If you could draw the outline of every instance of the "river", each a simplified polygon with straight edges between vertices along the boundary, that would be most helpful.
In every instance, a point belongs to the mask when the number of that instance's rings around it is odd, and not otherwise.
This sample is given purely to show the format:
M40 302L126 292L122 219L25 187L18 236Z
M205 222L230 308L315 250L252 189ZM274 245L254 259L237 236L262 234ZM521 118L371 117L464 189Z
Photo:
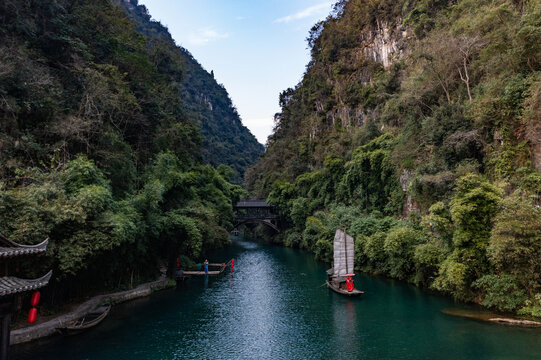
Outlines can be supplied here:
M150 297L115 306L106 320L97 327L83 334L46 340L30 346L14 347L12 359L97 360L254 359L541 359L541 330L484 323L443 314L442 309L452 307L470 309L474 306L460 305L447 298L428 293L405 283L363 275L355 276L356 287L365 291L363 297L352 299L336 294L324 287L326 265L314 260L313 254L236 237L231 245L210 261L225 261L235 257L234 275L226 274L212 278L194 277L175 289L157 293Z

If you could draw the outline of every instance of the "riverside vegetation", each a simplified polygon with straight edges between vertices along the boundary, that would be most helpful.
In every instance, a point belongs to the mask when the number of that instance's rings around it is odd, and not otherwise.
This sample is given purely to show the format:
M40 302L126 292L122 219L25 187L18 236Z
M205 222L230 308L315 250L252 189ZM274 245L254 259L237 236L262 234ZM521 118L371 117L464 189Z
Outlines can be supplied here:
M50 241L46 256L21 266L31 279L53 268L54 278L44 292L45 306L55 306L102 290L128 287L157 277L160 263L173 268L177 254L184 265L229 242L228 232L232 225L232 204L245 194L241 187L230 182L240 179L245 168L253 162L263 148L242 124L225 90L184 49L176 47L166 29L151 20L144 8L131 1L129 9L124 2L55 0L33 1L5 0L0 6L0 232L21 243L37 243L48 237ZM147 28L159 29L159 36L146 37ZM129 19L139 16L137 23Z
M303 78L295 88L284 91L280 97L281 112L277 114L275 128L267 143L268 149L259 162L245 174L249 191L280 207L287 230L275 239L285 245L312 250L318 259L331 262L333 234L336 228L344 228L355 237L356 264L360 270L404 280L448 294L459 300L476 302L494 309L541 317L541 21L541 0L343 0L338 2L330 16L313 27L308 38L311 58Z

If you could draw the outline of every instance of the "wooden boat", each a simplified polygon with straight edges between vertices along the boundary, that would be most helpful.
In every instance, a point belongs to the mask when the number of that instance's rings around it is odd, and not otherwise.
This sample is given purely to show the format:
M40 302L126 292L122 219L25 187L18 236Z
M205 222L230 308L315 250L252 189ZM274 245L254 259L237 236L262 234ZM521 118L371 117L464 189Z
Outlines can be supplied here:
M363 294L364 294L364 292L356 289L351 290L353 291L348 291L345 287L341 289L340 285L335 282L328 280L327 279L326 283L329 288L334 291L340 294L348 296L359 296ZM345 280L344 283L345 285Z
M354 239L344 231L337 229L335 235L333 244L334 256L334 266L327 271L327 278L326 283L329 288L340 294L348 296L359 296L365 292L353 288L349 290L346 285L349 280L353 284L351 277L354 276Z
M69 335L78 333L95 326L102 322L108 314L112 305L106 305L97 308L89 313L77 319L67 323L63 326L56 329L63 334Z
M225 263L208 263L209 269L208 273L205 273L205 271L183 271L183 275L193 275L197 276L212 275L218 275L224 272L224 271L227 267L227 266L231 264L231 260ZM211 267L218 268L217 270L210 270Z

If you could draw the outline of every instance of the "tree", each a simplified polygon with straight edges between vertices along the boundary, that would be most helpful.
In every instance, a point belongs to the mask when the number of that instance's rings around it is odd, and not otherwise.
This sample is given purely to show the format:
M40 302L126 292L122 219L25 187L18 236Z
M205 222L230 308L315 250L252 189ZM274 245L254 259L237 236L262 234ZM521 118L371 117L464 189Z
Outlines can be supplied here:
M531 200L519 195L515 195L503 200L501 212L496 216L490 239L490 244L487 250L491 262L498 271L508 274L513 275L532 298L541 290L541 208L533 204Z
M457 66L460 78L466 86L469 100L471 103L472 99L470 85L470 71L469 69L473 60L474 55L478 53L480 49L486 46L486 42L479 35L471 36L471 37L464 35L458 38L456 46L460 53L461 54L462 62L461 66Z
M420 242L420 234L411 228L404 226L400 226L392 229L388 232L384 243L383 248L387 256L387 266L389 270L389 276L400 279L405 279L414 273L414 255L415 245Z
M501 198L501 191L480 175L468 174L458 179L456 191L451 201L450 211L455 228L453 235L453 252L443 263L433 285L436 289L451 293L455 298L464 299L471 299L473 295L470 288L470 284L485 274L489 272L490 265L487 258L486 250L489 244L490 234L493 219L499 209Z

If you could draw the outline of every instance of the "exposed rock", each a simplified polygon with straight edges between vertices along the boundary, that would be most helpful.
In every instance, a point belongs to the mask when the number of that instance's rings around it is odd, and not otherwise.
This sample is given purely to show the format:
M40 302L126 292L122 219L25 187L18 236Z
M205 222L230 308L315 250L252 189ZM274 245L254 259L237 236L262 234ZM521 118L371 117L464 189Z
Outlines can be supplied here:
M412 199L411 195L407 193L407 190L410 184L412 176L413 176L413 170L405 169L404 169L399 179L402 189L406 194L406 199L404 207L404 212L403 216L405 217L415 208Z
M349 126L358 127L362 126L366 121L368 119L376 120L376 112L372 109L364 109L361 107L353 108L343 105L341 105L330 111L326 113L326 119L329 124L335 125L336 121L340 121L341 125L345 127Z
M537 321L530 320L512 317L502 317L502 315L494 313L487 311L480 311L452 308L447 309L443 309L442 311L444 314L477 320L507 325L529 327L541 327L541 322Z
M509 318L492 318L488 321L500 323L508 325L513 325L529 327L541 327L541 322L534 321Z
M388 69L394 62L398 60L404 55L406 47L405 44L408 37L408 30L402 25L402 19L397 19L394 26L388 22L385 21L381 22L378 21L375 30L363 32L361 41L364 45L360 50L365 57L375 62L381 63L385 69Z

